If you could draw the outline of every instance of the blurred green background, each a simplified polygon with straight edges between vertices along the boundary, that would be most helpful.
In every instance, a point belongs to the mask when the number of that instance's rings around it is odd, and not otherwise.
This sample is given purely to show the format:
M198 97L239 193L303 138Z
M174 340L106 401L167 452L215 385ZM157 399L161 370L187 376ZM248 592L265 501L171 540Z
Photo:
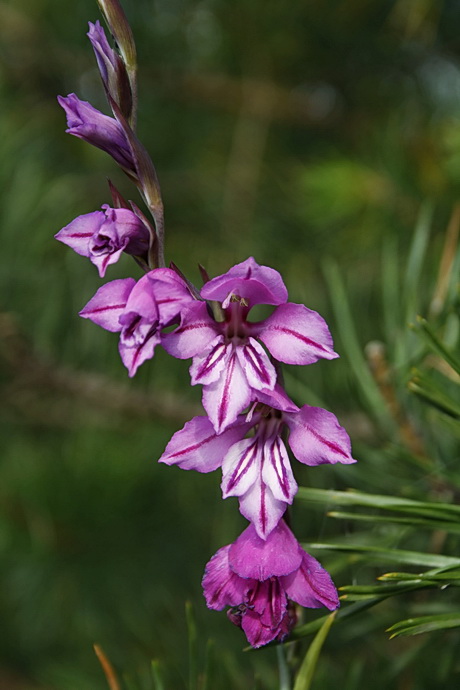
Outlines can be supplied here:
M152 155L161 182L166 212L166 254L198 285L198 262L214 276L251 255L282 272L292 301L304 302L327 318L342 359L286 372L287 389L298 403L322 404L335 413L350 434L359 464L349 467L294 468L298 482L309 486L456 499L458 488L458 432L426 417L404 389L415 344L406 327L419 311L427 315L434 295L440 296L454 344L459 334L451 301L439 278L447 227L455 245L460 177L460 7L459 0L124 0L136 40L139 63L139 136ZM110 176L125 196L139 203L135 190L105 154L65 134L65 119L55 97L73 92L107 112L92 50L86 38L87 22L100 18L95 0L0 0L0 385L0 688L7 690L101 690L108 687L91 646L98 642L131 689L151 689L150 660L159 660L168 690L188 687L186 600L191 601L196 614L201 664L207 639L214 639L215 688L277 688L275 649L243 654L244 638L220 613L206 611L200 585L204 564L219 547L233 540L245 526L233 499L221 502L218 474L203 476L155 464L171 434L200 409L200 391L189 387L187 365L158 353L131 382L118 358L116 337L79 318L77 313L101 284L95 267L53 239L54 234L76 216L110 202L106 180ZM384 628L402 617L403 601L398 600L331 632L316 688L367 688L370 676L376 689L458 688L458 637L439 637L430 657L425 639L389 641ZM324 509L298 502L294 509L294 530L303 541L346 538L355 531L351 523L326 519ZM320 554L338 584L372 581L386 566L374 569ZM126 256L106 274L108 279L140 274ZM390 531L373 538L399 542L405 535ZM429 537L418 536L418 548L435 548ZM364 349L369 341L384 341L384 346ZM356 329L348 322L349 307Z

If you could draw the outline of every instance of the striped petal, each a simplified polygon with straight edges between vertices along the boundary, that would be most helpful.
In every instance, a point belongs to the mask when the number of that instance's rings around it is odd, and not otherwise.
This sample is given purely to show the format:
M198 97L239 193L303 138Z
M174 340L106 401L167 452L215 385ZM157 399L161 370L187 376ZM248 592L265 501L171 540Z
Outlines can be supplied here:
M297 491L297 484L294 478L289 459L285 446L280 436L276 435L275 437L267 440L264 445L263 451L262 480L266 485L270 487L274 497L279 500L291 504Z
M247 380L250 386L256 390L266 389L271 390L274 388L276 381L276 372L265 351L259 343L255 339L250 337L245 345L237 347L236 351Z
M130 294L136 284L135 280L131 278L115 280L101 286L93 297L80 312L80 316L87 318L108 331L115 332L121 331L122 327L119 322L119 318L124 311Z
M242 439L252 425L244 421L244 417L221 433L217 435L207 416L197 416L185 424L183 428L173 435L159 461L168 465L177 465L183 469L192 469L204 473L213 471L222 465L223 459L233 445Z
M252 392L234 350L226 362L219 379L208 385L204 385L202 403L218 435L237 419L238 415L250 404Z
M349 437L344 428L339 425L336 416L321 408L305 405L296 413L285 413L284 418L290 429L289 444L296 458L301 462L308 465L331 464L339 463L350 464L356 462L351 453L351 445Z
M258 535L261 539L265 540L277 525L282 517L287 507L287 503L276 499L270 489L261 479L260 474L256 481L245 495L240 498L240 511L253 525Z
M249 490L256 480L259 470L261 459L261 449L259 444L257 438L248 438L240 441L234 444L227 454L222 464L223 476L221 486L224 499L230 496L241 496Z
M290 364L306 365L316 362L319 358L333 359L339 356L334 352L332 339L327 325L323 318L317 313L300 304L288 303L278 307L271 316L259 324L253 332L257 331L259 339L266 345L270 352L277 360Z

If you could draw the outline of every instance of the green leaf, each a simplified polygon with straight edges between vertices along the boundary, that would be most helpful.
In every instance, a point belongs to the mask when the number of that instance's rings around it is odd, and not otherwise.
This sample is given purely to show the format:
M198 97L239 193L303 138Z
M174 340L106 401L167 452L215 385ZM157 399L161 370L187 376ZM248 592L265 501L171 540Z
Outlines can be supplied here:
M331 260L324 263L324 273L328 284L330 296L341 338L350 366L355 375L357 385L359 386L376 420L386 429L391 432L395 427L395 423L388 411L386 404L365 360L362 346L359 341L356 328L353 319L345 288L337 264Z
M294 690L309 690L311 685L321 650L331 627L337 614L334 612L327 617L310 645L297 675L294 686Z
M186 602L186 617L188 634L189 650L189 690L196 690L197 688L198 665L197 644L197 632L195 619L193 609L191 602Z
M386 549L372 546L368 546L348 544L333 544L312 543L304 545L307 551L326 550L344 552L350 552L356 555L370 558L375 562L375 556L378 560L415 565L419 565L440 568L450 566L460 567L460 559L448 556L396 549Z
M384 597L380 597L372 600L362 601L340 608L336 613L336 619L337 621L351 617L371 608L382 601ZM296 627L292 632L289 639L285 644L288 644L318 631L329 616L325 615L315 619L303 625Z
M417 516L448 521L460 520L460 506L446 503L423 502L399 497L365 493L354 491L339 491L327 490L304 487L299 487L297 495L299 499L314 502L325 503L327 507L332 504L343 505L356 505L400 512Z
M416 517L403 517L392 515L377 515L366 513L355 513L335 511L331 511L326 515L335 519L363 521L377 523L386 523L399 524L409 526L425 527L429 529L440 529L449 532L456 533L460 533L460 522L451 522L432 519L428 519Z
M427 247L433 213L433 205L429 202L425 202L421 207L412 242L407 263L401 299L401 301L405 308L406 317L406 321L413 319L417 310L417 304L420 293L420 282L422 273L422 269Z
M423 339L429 348L437 354L450 365L455 372L460 375L460 360L439 340L426 320L419 315L417 318L417 332Z
M410 636L442 630L460 627L460 612L434 615L408 619L398 622L386 630L391 633L390 639L400 636Z
M456 419L460 419L460 405L442 390L440 386L433 381L430 376L418 370L414 370L412 378L408 383L408 387L410 391L416 394L434 407Z
M158 660L152 660L151 665L151 671L152 677L154 684L154 690L165 690L165 686L163 682L160 670L160 664Z

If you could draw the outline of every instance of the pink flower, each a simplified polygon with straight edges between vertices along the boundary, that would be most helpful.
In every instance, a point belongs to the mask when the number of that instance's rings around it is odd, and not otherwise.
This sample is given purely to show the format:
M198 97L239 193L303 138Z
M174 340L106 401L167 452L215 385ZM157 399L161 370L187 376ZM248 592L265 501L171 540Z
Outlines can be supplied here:
M79 254L88 257L98 269L100 277L104 277L108 265L116 263L123 251L131 255L142 256L149 250L149 230L133 211L125 208L114 209L105 204L102 211L97 211L80 216L75 219L56 234L55 238L67 245Z
M292 601L308 608L326 607L332 611L339 606L338 594L330 576L317 560L304 551L283 520L278 525L266 540L261 540L251 524L233 544L221 548L207 564L202 583L207 606L212 609L221 610L226 606L232 607L228 613L230 620L243 629L250 644L256 648L275 640L281 641L288 635L295 623Z
M275 368L261 342L265 345L274 359L291 364L310 364L321 358L332 359L338 356L333 350L332 339L326 324L320 315L299 304L287 303L287 291L279 273L272 268L259 266L252 257L233 267L226 273L207 282L200 292L204 299L222 302L224 321L214 321L204 303L196 302L183 312L180 327L165 338L164 347L173 356L184 359L194 357L191 369L192 385L203 384L203 405L217 433L221 432L236 420L239 413L256 397L256 393L263 390L266 394L274 390L277 379ZM248 316L251 307L258 304L274 305L277 309L266 319L259 322L250 322Z
M267 406L263 397L272 398L259 393L262 402L257 404L253 413L247 416L241 415L221 433L217 434L208 418L200 416L194 418L172 437L159 461L169 465L175 464L184 469L192 469L206 473L222 467L222 497L238 496L241 513L250 521L261 539L266 539L274 529L297 492L297 486L282 435L283 430L288 426L289 432L288 443L294 455L300 462L309 465L344 463L349 464L355 462L351 454L350 438L333 414L323 409L306 405L298 409L277 386L274 392L278 398L278 409ZM249 431L254 432L247 438Z
M182 309L194 300L184 280L178 276L176 272L168 268L156 268L145 275L137 282L131 278L111 281L100 288L79 314L84 318L88 318L108 331L120 333L119 349L121 358L132 378L136 372L138 367L145 361L153 357L155 348L163 339L162 329L177 322Z

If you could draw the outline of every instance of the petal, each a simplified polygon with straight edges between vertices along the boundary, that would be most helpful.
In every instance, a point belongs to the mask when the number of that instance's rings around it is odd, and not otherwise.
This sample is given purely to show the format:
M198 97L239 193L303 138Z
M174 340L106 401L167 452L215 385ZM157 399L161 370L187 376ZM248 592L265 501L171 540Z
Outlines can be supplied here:
M250 644L255 648L265 645L277 638L281 631L281 628L286 635L284 620L287 613L287 597L278 580L276 580L260 583L255 598L250 597L254 604L246 610L242 618L242 628L245 633Z
M287 576L282 578L282 583L289 598L293 600L304 607L315 608L325 606L332 611L340 605L336 588L329 574L316 559L311 556L301 549L303 553L302 562L300 568L293 573Z
M227 606L237 606L244 602L248 588L252 585L251 581L242 579L231 570L228 564L228 556L229 546L225 546L217 551L217 552L206 565L205 572L202 581L203 591L208 608L220 610Z
M287 301L287 291L279 272L269 267L258 265L254 258L250 257L245 261L232 267L228 272L207 282L200 292L205 299L217 300L223 302L232 294L237 295L247 301L249 306L257 304L265 304L278 305Z
M85 214L76 218L58 232L55 236L55 238L70 247L78 254L88 257L90 256L89 241L93 235L98 231L105 220L105 214L101 211L97 211L91 213Z
M285 413L284 418L290 429L289 444L296 458L301 462L308 465L329 464L341 463L348 464L357 462L351 455L351 446L349 437L344 428L339 425L336 417L332 413L320 408L305 405L296 413Z
M303 552L293 534L284 521L280 520L277 525L266 539L260 538L253 524L249 525L230 547L229 558L229 564L233 571L244 578L252 578L263 581L269 578L287 575L297 570L301 566Z
M119 322L119 318L124 311L130 294L136 284L135 280L131 278L112 281L103 285L81 311L80 314L83 318L88 318L105 329L113 332L117 332L121 330L121 326Z
M176 464L183 469L192 469L203 473L213 471L219 467L232 445L244 437L251 425L243 421L244 417L229 427L218 436L207 416L197 416L185 424L183 428L173 435L159 461L168 465Z
M266 539L277 525L285 512L287 505L286 501L281 501L275 498L269 487L263 482L259 476L257 480L246 494L239 499L240 505L240 511L254 526L259 537L264 540Z
M261 459L260 448L256 438L251 438L238 441L232 446L225 457L222 464L223 476L221 486L224 499L230 496L240 496L246 493L257 478Z
M129 346L120 339L119 346L119 350L121 358L128 371L130 377L133 377L140 365L153 357L155 348L160 343L161 339L160 333L152 332L153 334L140 343Z
M206 304L198 301L182 312L181 323L177 329L170 333L164 334L163 339L163 346L170 355L180 359L187 359L205 351L220 332L218 325L208 314Z
M158 325L159 310L157 304L151 282L149 279L149 274L146 274L138 281L129 296L126 307L126 313L131 312L137 314L142 317L142 320L152 324Z
M284 443L278 434L274 437L267 440L264 445L264 455L262 469L262 479L265 484L269 486L275 498L281 501L291 504L297 491L297 484L293 475L288 455Z
M273 408L285 412L297 412L299 409L297 405L290 399L280 384L277 383L272 391L266 388L259 390L254 394L258 402L265 404Z
M238 358L243 369L248 382L251 387L257 390L264 389L273 389L276 382L276 372L265 351L259 343L254 339L250 337L245 345L236 347Z
M252 392L234 351L229 358L218 380L203 387L203 394L202 403L217 433L220 433L236 420L237 416L250 404Z
M319 358L333 359L339 356L334 352L332 339L327 325L323 318L316 312L311 310L300 304L287 303L278 307L273 314L259 325L258 337L267 347L272 355L281 362L304 365L315 363Z
M90 258L91 262L98 268L99 275L101 278L105 276L105 273L108 266L117 262L122 254L124 248L122 247L117 251L110 253L96 255L91 253Z
M199 304L192 296L184 280L174 271L168 268L159 268L153 270L147 274L148 278L152 285L159 311L162 324L166 325L173 320L188 306Z
M218 381L224 370L228 366L230 357L231 357L233 348L232 344L225 344L222 335L218 335L211 343L207 351L202 355L198 355L194 357L193 362L190 368L191 380L192 385L201 384L208 385Z

